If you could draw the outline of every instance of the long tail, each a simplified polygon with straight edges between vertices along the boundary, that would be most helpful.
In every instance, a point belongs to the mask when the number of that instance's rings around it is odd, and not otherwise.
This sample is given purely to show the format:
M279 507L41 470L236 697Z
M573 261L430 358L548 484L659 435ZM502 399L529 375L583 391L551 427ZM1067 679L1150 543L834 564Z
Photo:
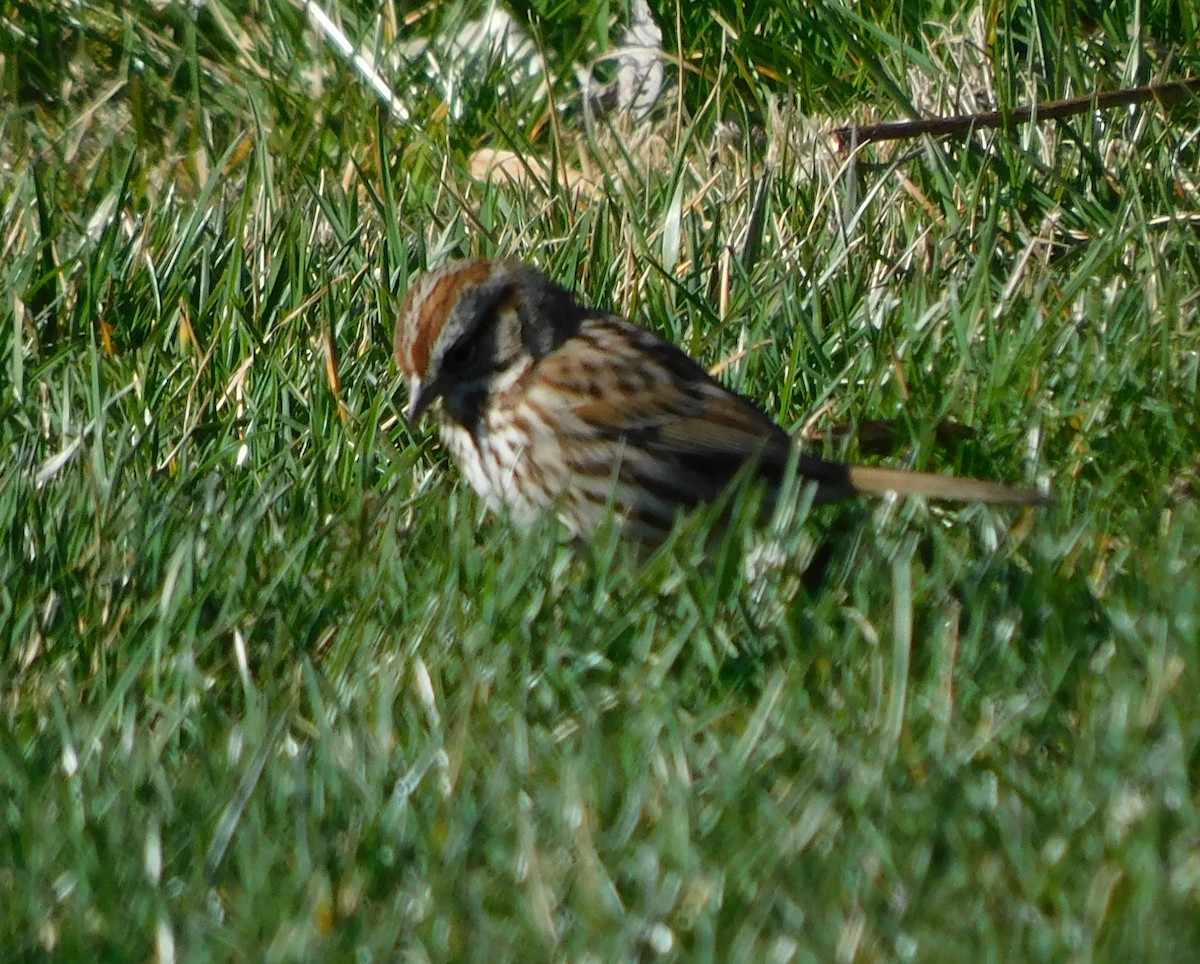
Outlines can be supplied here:
M967 478L876 467L848 466L848 480L855 492L876 494L891 493L922 496L934 499L1013 505L1044 505L1052 503L1053 499L1038 490Z

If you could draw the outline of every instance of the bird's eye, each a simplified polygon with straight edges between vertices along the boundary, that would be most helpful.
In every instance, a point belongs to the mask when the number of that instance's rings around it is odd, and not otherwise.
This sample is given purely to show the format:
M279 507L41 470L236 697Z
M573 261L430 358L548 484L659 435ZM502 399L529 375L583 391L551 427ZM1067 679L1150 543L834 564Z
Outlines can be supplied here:
M448 370L460 372L470 367L476 360L478 354L479 342L475 339L466 339L456 344L447 354L443 362L443 367Z

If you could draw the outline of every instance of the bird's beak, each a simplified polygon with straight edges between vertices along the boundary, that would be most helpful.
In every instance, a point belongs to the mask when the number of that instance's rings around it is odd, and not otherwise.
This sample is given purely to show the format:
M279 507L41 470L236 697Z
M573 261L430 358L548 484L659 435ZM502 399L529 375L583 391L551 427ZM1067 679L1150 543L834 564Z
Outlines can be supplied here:
M419 378L413 377L409 384L409 402L405 414L406 419L410 427L415 426L424 412L436 398L440 391L435 380L432 384L423 385Z

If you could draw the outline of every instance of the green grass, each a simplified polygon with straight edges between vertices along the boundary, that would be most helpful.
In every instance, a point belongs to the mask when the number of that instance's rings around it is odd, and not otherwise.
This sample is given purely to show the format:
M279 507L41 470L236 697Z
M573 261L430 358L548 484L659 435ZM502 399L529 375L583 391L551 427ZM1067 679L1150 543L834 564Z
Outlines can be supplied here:
M0 24L0 946L12 959L342 960L1192 960L1200 953L1200 274L1197 104L1114 112L973 139L873 149L848 174L804 133L806 124L903 117L961 95L961 53L937 24L966 29L943 3L654 5L686 81L647 143L620 160L603 130L592 134L607 192L579 203L561 188L478 183L466 171L472 150L492 146L579 168L587 145L570 66L619 32L624 3L514 4L537 20L558 114L527 83L499 93L500 70L472 72L451 112L421 59L386 69L413 119L397 124L291 3L222 4L8 5ZM887 462L1050 486L1058 505L1032 514L887 500L818 510L780 537L790 557L804 560L825 532L836 544L826 585L809 594L788 564L744 570L752 532L706 555L701 516L646 563L609 533L580 553L550 523L525 533L485 514L432 438L397 419L403 391L389 358L390 328L409 277L463 253L515 255L676 339L793 430L895 418L902 440ZM1194 12L1184 3L983 5L980 62L1002 105L1200 72ZM371 50L454 31L475 5L340 4L343 25ZM760 243L746 245L756 186L771 170ZM951 447L934 443L945 418L975 430ZM825 449L857 458L853 440Z

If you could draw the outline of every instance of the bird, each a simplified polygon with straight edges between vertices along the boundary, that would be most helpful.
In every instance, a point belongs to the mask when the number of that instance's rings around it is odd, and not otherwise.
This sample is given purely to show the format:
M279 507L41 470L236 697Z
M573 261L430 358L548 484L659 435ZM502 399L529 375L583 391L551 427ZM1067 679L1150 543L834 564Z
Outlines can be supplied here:
M408 387L407 422L415 427L426 413L436 414L442 442L470 485L492 510L525 525L548 513L557 517L577 539L585 540L611 517L631 539L653 546L663 542L681 513L718 499L739 476L748 475L765 483L767 511L774 506L791 474L813 489L814 505L866 494L896 493L940 500L1032 506L1050 501L1041 491L983 480L837 462L806 452L753 401L723 385L681 349L663 337L610 312L594 308L532 266L514 259L475 258L451 262L420 275L407 291L395 326L394 357Z

